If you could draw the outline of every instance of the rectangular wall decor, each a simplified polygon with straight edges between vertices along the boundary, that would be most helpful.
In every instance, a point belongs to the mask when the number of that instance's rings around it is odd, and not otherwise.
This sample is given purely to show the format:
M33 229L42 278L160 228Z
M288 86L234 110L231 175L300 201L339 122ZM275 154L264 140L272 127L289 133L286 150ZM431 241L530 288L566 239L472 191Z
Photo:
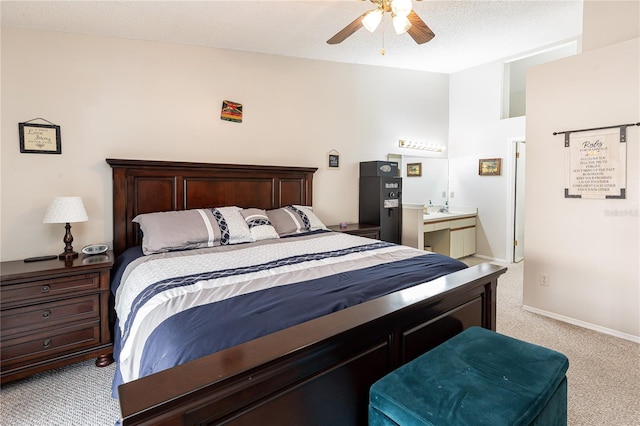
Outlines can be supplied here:
M51 125L28 123L19 123L20 152L24 153L61 154L61 143L60 126L51 124Z
M331 151L327 153L327 165L328 169L339 170L340 168L340 154L339 152L335 150L331 150Z
M565 198L590 198L595 199L626 198L626 144L621 136L621 128L609 128L601 130L587 131L577 133L570 133L566 144L565 165L566 175Z
M242 123L242 111L243 107L241 103L234 102L226 100L223 100L221 112L221 120Z
M407 176L410 177L421 177L422 175L422 163L407 163Z
M479 175L484 176L497 176L501 175L501 158L493 158L491 159L479 159Z

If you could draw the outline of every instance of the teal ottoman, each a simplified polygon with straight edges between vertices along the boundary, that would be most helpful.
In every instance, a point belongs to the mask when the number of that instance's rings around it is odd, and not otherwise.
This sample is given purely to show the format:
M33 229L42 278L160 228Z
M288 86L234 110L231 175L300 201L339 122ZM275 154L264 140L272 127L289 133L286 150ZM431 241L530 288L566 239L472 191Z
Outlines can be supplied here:
M509 337L478 327L471 327L423 355L391 372L373 384L370 390L369 413L369 425L374 426L400 425L404 426L419 425L510 425L567 425L567 382L565 374L569 365L567 357L555 351Z

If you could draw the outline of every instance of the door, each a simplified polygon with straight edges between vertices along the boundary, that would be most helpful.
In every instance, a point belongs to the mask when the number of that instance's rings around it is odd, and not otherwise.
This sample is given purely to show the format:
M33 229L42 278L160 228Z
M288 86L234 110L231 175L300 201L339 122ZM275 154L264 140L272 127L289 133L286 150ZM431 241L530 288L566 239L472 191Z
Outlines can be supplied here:
M525 178L525 158L526 146L524 141L518 141L516 145L515 176L514 211L514 235L513 262L521 262L524 258L524 222Z

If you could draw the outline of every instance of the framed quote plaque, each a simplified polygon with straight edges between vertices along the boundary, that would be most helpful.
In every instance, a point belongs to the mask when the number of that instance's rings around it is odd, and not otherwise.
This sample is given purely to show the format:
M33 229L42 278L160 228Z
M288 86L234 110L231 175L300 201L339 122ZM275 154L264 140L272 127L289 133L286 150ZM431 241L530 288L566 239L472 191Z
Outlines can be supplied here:
M625 138L621 136L621 128L607 128L605 129L570 133L566 138L565 145L566 150L565 159L566 180L565 189L565 198L618 199L626 199L626 147Z
M61 143L60 126L52 124L19 123L20 152L23 153L59 154L61 154Z

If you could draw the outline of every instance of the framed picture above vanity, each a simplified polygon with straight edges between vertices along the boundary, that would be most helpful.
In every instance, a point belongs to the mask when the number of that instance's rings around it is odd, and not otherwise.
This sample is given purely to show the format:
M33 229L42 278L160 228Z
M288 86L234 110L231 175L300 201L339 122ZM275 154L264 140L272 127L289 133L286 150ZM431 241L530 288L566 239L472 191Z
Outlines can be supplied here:
M422 175L422 163L407 163L407 177L421 177Z

